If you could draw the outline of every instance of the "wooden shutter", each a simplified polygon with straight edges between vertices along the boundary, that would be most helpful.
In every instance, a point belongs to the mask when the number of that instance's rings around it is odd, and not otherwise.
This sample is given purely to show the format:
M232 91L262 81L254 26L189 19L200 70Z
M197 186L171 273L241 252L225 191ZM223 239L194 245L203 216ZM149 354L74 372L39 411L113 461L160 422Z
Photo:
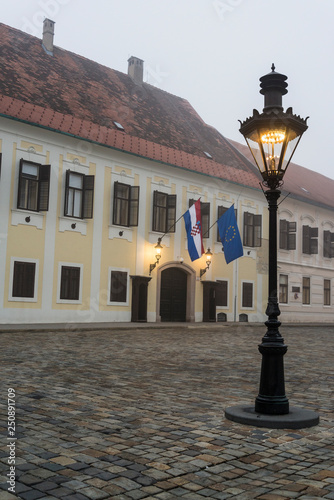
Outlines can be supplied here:
M138 226L139 210L139 194L140 190L139 186L132 186L130 187L129 216L129 226Z
M201 209L202 229L202 237L205 238L209 238L210 232L210 203L206 202L201 203Z
M311 253L310 248L310 227L308 226L303 226L302 237L302 253L306 254L310 254Z
M226 281L222 281L218 280L217 282L216 289L216 306L225 307L227 307L227 300L228 282Z
M41 165L39 168L39 178L38 201L38 211L48 211L49 205L49 199L50 177L50 165Z
M288 249L291 250L295 250L296 248L296 226L297 228L296 222L289 222L288 225Z
M12 296L15 297L30 298L34 298L35 278L36 263L16 261L14 262L13 281Z
M242 307L253 307L253 284L251 283L245 283L244 281L243 285L242 294Z
M83 179L83 195L82 218L85 219L89 219L93 218L93 211L94 189L94 176L92 175L85 175Z
M318 254L318 228L310 228L310 253L313 254Z
M19 172L18 192L17 203L17 207L18 209L22 208L26 208L25 207L21 207L20 202L21 198L22 184L22 173L23 159L20 159Z
M279 248L287 250L288 248L288 225L289 225L288 221L284 220L280 220L280 231Z
M127 296L127 285L128 277L127 272L119 271L111 271L110 294L110 302L126 302Z
M64 212L65 216L68 215L68 207L69 189L69 185L70 173L70 169L66 170L65 185L65 191L64 208Z
M323 256L328 258L331 257L331 235L330 231L324 231L323 236L323 241L324 239L323 246Z
M168 202L167 211L167 231L170 232L175 232L176 211L176 195L168 195L168 197L167 204Z
M262 215L254 215L254 225L253 229L254 235L254 247L261 247L262 239Z
M223 206L218 206L218 219L216 220L219 220L222 215L228 210L228 208ZM221 243L220 237L218 223L217 226L217 242Z

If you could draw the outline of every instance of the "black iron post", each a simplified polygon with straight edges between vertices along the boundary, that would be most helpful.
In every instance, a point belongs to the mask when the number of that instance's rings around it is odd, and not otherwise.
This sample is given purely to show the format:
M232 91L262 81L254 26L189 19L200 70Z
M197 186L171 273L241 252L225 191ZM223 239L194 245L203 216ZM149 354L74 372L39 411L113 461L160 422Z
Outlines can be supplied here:
M280 312L277 294L277 211L278 207L277 202L281 192L274 187L265 192L268 203L269 215L269 266L268 275L269 279L268 290L268 303L266 311L268 318L265 324L267 327L267 331L259 346L259 350L262 355L262 362L259 393L255 401L255 411L259 413L274 415L281 415L289 413L289 403L285 393L284 368L283 357L287 350L284 340L279 331L281 323L278 319Z
M244 424L273 428L298 429L319 424L319 417L315 412L290 405L285 393L284 368L283 358L288 349L279 331L280 323L279 319L280 313L278 298L277 275L277 220L278 200L281 193L279 189L283 182L283 178L300 139L308 127L307 120L294 114L291 107L284 111L282 104L282 96L287 93L287 77L275 71L276 66L272 65L272 72L260 78L261 84L261 89L260 93L264 95L264 108L261 114L255 108L251 117L240 123L240 130L246 141L255 162L261 174L266 191L264 191L268 203L269 215L269 236L268 303L266 311L268 318L265 323L267 331L258 347L262 357L259 393L255 401L255 407L242 406L228 407L225 411L225 416L231 420Z

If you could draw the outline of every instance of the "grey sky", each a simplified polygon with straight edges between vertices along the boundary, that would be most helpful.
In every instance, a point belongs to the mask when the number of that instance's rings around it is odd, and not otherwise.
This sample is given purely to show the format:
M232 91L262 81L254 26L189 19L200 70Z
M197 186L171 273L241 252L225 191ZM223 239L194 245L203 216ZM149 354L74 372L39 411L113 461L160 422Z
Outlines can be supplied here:
M244 139L239 132L238 118L242 120L251 115L253 108L263 109L263 98L259 93L259 78L269 72L273 61L277 71L288 76L288 92L283 101L284 108L292 106L295 113L304 118L309 115L309 128L303 137L294 156L295 162L334 179L333 160L329 150L332 143L332 130L334 74L331 55L334 45L334 0L223 0L94 0L11 0L2 11L0 21L41 38L43 18L48 17L55 21L55 45L76 53L122 72L127 72L127 59L133 55L145 60L145 81L188 100L205 122L215 127L225 136L243 143Z

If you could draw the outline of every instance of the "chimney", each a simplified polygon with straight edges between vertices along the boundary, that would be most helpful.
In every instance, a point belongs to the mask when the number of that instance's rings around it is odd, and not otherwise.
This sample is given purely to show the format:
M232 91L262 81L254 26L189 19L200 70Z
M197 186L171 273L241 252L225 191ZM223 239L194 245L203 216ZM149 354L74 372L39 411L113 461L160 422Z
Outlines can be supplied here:
M42 46L47 54L49 55L53 55L53 48L54 28L55 22L49 19L45 19L43 23L43 33Z
M143 83L143 75L144 61L136 57L132 56L128 59L128 75L131 77L135 84L140 85Z

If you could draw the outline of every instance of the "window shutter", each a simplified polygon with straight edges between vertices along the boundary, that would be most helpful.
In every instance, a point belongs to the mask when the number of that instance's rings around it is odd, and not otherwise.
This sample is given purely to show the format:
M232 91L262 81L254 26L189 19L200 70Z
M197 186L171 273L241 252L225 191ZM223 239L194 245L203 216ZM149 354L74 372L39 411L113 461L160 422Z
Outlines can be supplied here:
M333 258L334 256L334 233L330 233L330 257Z
M296 248L296 222L289 222L288 225L288 249L291 250L295 250Z
M50 176L50 165L39 166L39 179L38 202L38 211L48 211L49 205L49 198Z
M262 215L254 215L254 247L261 247L262 231Z
M252 214L248 213L249 212L244 212L244 219L243 238L243 245L246 246L251 246L249 239L250 241L249 235L250 231L249 226L252 222Z
M323 256L328 258L331 257L331 235L330 231L324 231L323 236Z
M139 208L139 193L140 189L139 186L131 186L130 189L130 194L129 221L129 226L138 226Z
M222 206L218 206L218 219L216 220L219 220L222 215L228 210L226 207ZM220 237L218 223L217 226L217 242L221 242Z
M158 191L155 190L153 193L153 212L152 227L152 231L157 231L157 201Z
M202 237L205 238L209 238L210 232L210 203L206 202L201 203L201 209L202 229Z
M306 254L310 254L311 253L310 248L310 227L308 226L303 226L303 231L302 235L303 239L302 249L302 253Z
M167 213L167 231L170 232L175 232L176 211L176 195L168 195L168 199L167 204L168 202Z
M217 282L216 291L216 306L225 307L227 306L227 281L219 281Z
M313 254L318 254L318 228L310 228L310 235L311 239L310 244L310 253Z
M128 277L127 272L117 271L111 271L110 294L110 302L126 302L127 296L127 285Z
M82 218L85 219L89 219L93 218L93 211L94 189L94 176L92 175L85 175L83 181L83 197Z
M19 172L19 178L18 189L17 206L18 209L21 208L20 203L21 198L22 184L22 171L23 159L20 159Z
M282 249L288 249L288 238L287 234L288 230L288 221L284 220L280 220L280 233L279 248Z
M70 173L70 169L66 170L65 187L65 197L64 210L64 214L67 215L68 213L68 207L69 189L69 185Z
M34 298L35 276L36 264L34 263L15 261L14 266L13 276L13 280L12 297Z
M253 284L251 283L243 283L242 298L242 306L245 307L252 307L253 305Z

